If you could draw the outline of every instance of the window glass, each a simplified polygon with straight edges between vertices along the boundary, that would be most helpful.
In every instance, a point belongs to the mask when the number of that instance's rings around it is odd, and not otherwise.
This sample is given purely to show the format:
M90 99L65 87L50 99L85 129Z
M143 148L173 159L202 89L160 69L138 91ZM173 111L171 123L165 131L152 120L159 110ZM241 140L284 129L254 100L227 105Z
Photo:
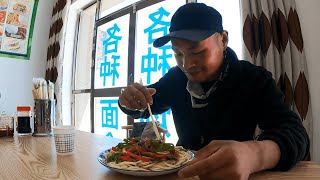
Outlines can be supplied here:
M100 18L102 18L111 14L115 12L120 10L121 9L129 6L133 4L134 3L141 1L142 0L102 0L100 6Z
M77 130L79 130L87 132L91 132L90 113L90 93L83 93L79 94L75 94L74 97L74 106L75 112L74 110L75 115L74 118L75 122L75 126Z
M137 11L136 40L135 57L135 82L139 81L140 77L143 80L144 84L148 85L156 82L172 67L176 65L176 62L173 55L173 51L171 49L171 44L170 42L160 48L154 48L152 44L154 40L160 37L169 33L170 21L173 14L176 10L186 2L185 0L174 0L174 7L171 0L167 0L145 8Z
M104 97L100 98L94 98L95 121L94 126L95 133L108 136L111 137L118 138L122 139L126 137L126 131L121 129L121 125L122 126L127 124L127 115L122 112L118 105L118 97Z
M220 12L222 16L223 24L223 28L228 31L229 39L228 46L233 49L236 53L239 59L243 59L242 50L242 41L241 36L242 38L241 30L240 19L241 21L239 0L198 0L198 2L204 3L209 6L211 6Z
M91 75L92 53L92 47L94 27L95 20L96 4L95 4L81 12L79 26L79 30L78 39L76 60L75 73L75 90L86 89L90 89L91 87Z
M135 76L135 82L138 82L141 78L145 85L153 84L159 80L163 76L167 73L170 68L176 65L176 62L173 55L173 51L171 49L171 44L170 42L163 46L159 48L154 48L152 44L154 40L160 37L169 33L169 30L171 18L175 11L181 6L185 4L185 0L174 0L174 7L171 0L167 0L148 7L142 9L137 12L136 38L135 59L135 70L134 68ZM166 142L176 143L178 139L174 124L171 110L169 110L159 115L155 115L155 119L160 122L162 127L168 130L169 132L166 136ZM140 119L135 121L145 122L149 122L150 118L146 119Z
M95 89L102 88L122 87L127 85L128 57L129 16L129 14L123 16L98 27L97 32L97 38L95 70Z
M78 42L76 47L77 49L76 53L74 71L73 69L74 85L73 90L78 90L91 89L91 76L92 54L92 48L94 32L95 16L96 8L96 4L93 5L83 10L80 15L79 27L79 31L77 35ZM91 132L90 111L91 110L90 105L90 93L79 93L77 94L73 94L72 120L75 125L76 129L82 131Z

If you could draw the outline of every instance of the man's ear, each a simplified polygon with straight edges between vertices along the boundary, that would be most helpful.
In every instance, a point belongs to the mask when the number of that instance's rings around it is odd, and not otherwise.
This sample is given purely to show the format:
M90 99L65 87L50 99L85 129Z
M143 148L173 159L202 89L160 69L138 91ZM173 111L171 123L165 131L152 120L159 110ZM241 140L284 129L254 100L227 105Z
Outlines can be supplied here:
M228 31L224 30L221 34L222 34L223 40L222 38L224 49L226 49L228 44L229 39L228 38Z

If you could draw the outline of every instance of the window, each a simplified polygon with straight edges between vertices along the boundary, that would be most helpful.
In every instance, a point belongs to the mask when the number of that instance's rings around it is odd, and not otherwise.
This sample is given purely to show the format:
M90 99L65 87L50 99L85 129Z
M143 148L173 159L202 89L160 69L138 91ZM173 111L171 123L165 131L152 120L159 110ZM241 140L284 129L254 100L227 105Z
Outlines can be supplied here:
M166 74L170 68L176 65L176 62L173 55L173 51L171 49L171 42L160 48L153 48L152 42L159 37L160 37L169 33L170 21L172 16L177 9L181 6L187 2L184 0L175 0L175 6L172 6L172 1L168 0L144 8L137 11L136 32L136 40L134 72L134 81L137 82L141 79L147 85L157 82L160 78ZM176 143L178 139L174 124L171 109L162 114L154 116L156 120L160 122L161 126L169 131L167 135L167 142ZM150 118L146 119L141 119L136 121L144 122L145 121L149 122Z
M97 28L97 34L95 68L95 77L94 79L95 89L108 88L119 87L123 87L127 86L128 57L128 53L129 29L129 13L124 15L106 23L102 25Z
M112 137L121 138L126 137L126 132L120 127L127 124L127 116L122 112L118 106L118 97L120 94L120 87L126 87L128 83L128 59L129 37L129 27L130 13L125 11L112 20L104 22L97 27L96 55L95 62L95 73L94 84L95 90L100 89L99 93L94 93L94 127L95 133L101 134Z
M88 132L92 131L91 130L90 113L91 109L90 106L91 84L91 77L92 55L92 48L94 33L95 16L96 8L96 3L87 8L82 11L79 16L79 27L77 35L77 48L74 62L73 78L74 76L73 99L73 118L76 129Z
M175 11L181 6L186 3L186 0L116 0L113 5L110 1L102 1L99 8L94 5L89 7L82 12L80 18L78 38L78 46L75 76L75 89L74 93L75 101L74 106L75 111L74 115L76 124L79 129L93 132L111 137L122 138L126 137L126 131L121 129L122 125L130 124L134 122L141 122L150 121L150 119L141 119L133 120L129 118L122 112L118 106L118 98L120 94L120 90L128 85L139 81L141 78L145 86L156 82L172 67L176 65L170 43L160 48L153 48L152 44L155 39L168 33L171 18ZM239 56L241 54L240 14L238 0L227 0L228 8L225 8L225 0L198 0L214 7L222 13L224 29L228 31L230 39L229 46L233 48ZM162 127L168 129L170 133L166 135L168 142L176 143L178 139L175 129L171 110L154 117L160 122ZM95 8L101 9L99 19L94 22ZM92 50L91 42L95 42L93 51L94 55L94 63L92 64L91 52ZM95 26L97 34L93 34ZM235 16L240 18L236 21Z
M171 67L176 65L172 52L170 43L160 49L153 48L152 44L155 39L168 33L171 17L178 7L186 3L186 0L175 0L177 6L172 6L170 0L165 1L159 0L151 2L147 1L142 1L134 5L114 13L110 16L106 16L97 22L97 32L94 87L94 128L96 133L119 138L124 138L127 133L119 128L123 125L126 125L130 120L127 121L127 116L119 109L117 101L121 88L138 81L142 79L145 85L153 83L159 80ZM161 115L154 116L161 124L163 128L169 129L170 133L167 136L167 141L176 143L177 137L174 126L171 111L167 111ZM139 119L135 121L150 121L150 119Z
M176 65L176 62L173 56L173 53L171 49L171 43L169 43L160 48L153 48L152 42L159 37L160 37L169 33L170 21L173 14L179 7L185 4L185 0L175 0L175 6L172 6L172 2L169 0L167 0L142 9L137 11L136 36L135 63L135 67L134 72L135 82L138 82L140 78L143 80L144 84L148 85L156 82L172 67Z

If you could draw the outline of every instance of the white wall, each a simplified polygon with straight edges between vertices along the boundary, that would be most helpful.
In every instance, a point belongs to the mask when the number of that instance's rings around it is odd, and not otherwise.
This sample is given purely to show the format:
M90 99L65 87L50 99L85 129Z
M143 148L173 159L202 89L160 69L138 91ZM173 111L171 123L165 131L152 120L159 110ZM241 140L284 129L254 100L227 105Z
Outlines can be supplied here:
M32 95L32 77L44 77L45 73L48 42L49 32L50 25L53 6L53 1L49 0L40 0L38 5L33 34L31 53L30 60L24 60L9 58L0 58L0 91L1 95L0 102L0 111L6 111L9 113L14 113L16 110L16 106L21 105L28 105L32 107L34 106L34 101Z
M306 56L309 75L309 84L311 99L312 110L313 120L313 150L312 159L320 163L320 110L320 83L319 79L320 73L320 48L319 44L320 40L320 23L319 19L320 13L319 11L320 7L320 0L296 0L297 10L299 14L301 27L304 40L304 48Z

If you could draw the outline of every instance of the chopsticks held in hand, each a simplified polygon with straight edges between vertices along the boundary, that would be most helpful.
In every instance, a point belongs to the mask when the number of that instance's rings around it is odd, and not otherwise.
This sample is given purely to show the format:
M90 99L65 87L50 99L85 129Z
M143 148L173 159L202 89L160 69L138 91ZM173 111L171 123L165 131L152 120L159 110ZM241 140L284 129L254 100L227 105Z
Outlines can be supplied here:
M152 121L153 127L153 129L156 135L157 139L157 140L161 140L160 136L156 123L150 107L150 105L151 104L147 103L147 107ZM139 82L142 86L143 84L142 79L140 78Z
M155 132L157 139L157 140L161 140L159 132L157 126L155 122L155 120L151 111L151 109L149 103L147 103L149 113L152 120L153 128Z

